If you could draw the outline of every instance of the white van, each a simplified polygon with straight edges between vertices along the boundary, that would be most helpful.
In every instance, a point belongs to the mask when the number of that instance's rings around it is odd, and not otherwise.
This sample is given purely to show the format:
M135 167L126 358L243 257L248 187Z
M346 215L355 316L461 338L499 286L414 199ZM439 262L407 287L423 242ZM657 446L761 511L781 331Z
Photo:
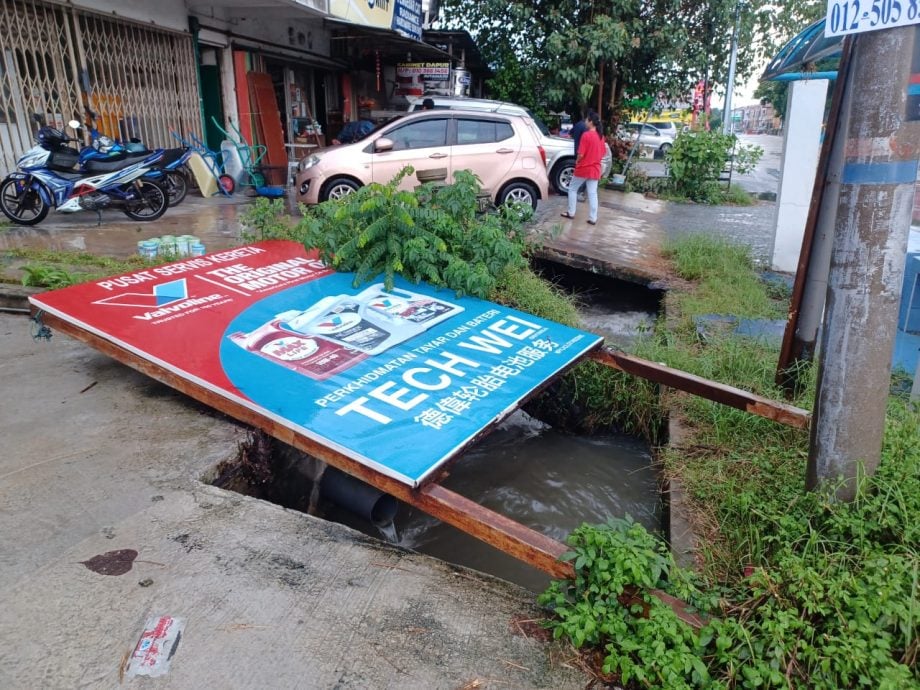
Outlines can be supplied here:
M533 120L541 133L541 143L546 153L547 172L551 184L559 194L567 194L569 185L573 176L575 161L574 141L570 138L551 135L547 126L529 110L519 105L493 100L461 97L432 95L410 98L409 111L415 111L423 109L423 99L432 98L435 109L468 110L525 116ZM609 176L612 166L612 154L610 148L605 143L605 154L601 166L601 178Z

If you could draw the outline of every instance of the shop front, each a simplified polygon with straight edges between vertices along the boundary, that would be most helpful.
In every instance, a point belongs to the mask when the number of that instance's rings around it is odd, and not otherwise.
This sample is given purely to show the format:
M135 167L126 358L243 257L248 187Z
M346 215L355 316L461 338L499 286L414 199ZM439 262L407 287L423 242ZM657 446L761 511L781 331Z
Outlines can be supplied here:
M328 130L340 128L341 118L328 104L339 102L340 75L346 68L346 64L316 56L307 59L280 51L236 43L234 47L233 56L240 135L244 140L254 144L250 162L259 167L267 183L273 185L284 184L293 165L313 149L328 145Z
M341 77L340 103L342 124L355 120L368 120L377 125L407 111L410 98L421 94L427 82L447 77L453 65L450 55L439 49L391 29L362 26L343 21L327 19L325 23L330 32L332 57L345 61L349 68ZM329 108L333 111L336 104L329 101ZM336 135L331 128L328 133Z

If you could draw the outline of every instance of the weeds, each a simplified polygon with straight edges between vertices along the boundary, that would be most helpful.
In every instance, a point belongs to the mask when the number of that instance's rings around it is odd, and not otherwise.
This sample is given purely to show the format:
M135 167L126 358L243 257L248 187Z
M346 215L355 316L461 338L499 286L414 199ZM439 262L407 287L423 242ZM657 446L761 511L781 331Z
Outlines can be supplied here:
M574 643L597 644L606 652L605 669L617 672L621 682L649 688L920 688L920 602L920 461L920 409L900 395L891 396L882 461L875 476L861 479L854 503L837 503L830 494L805 492L804 481L808 434L689 395L668 394L669 411L681 419L685 434L680 446L665 447L659 455L667 476L680 481L688 498L690 516L703 541L701 574L690 591L701 610L707 610L703 591L720 598L714 619L698 633L655 607L626 609L610 592L609 582L646 586L662 569L646 534L616 526L581 528L615 532L620 536L576 535L575 551L604 561L606 576L585 560L576 563L576 581L554 584L540 600L555 610L554 631ZM773 380L777 353L774 346L723 332L701 340L693 325L694 316L716 312L754 317L784 314L783 293L757 280L747 251L698 236L668 248L678 274L697 283L691 292L668 295L669 320L637 345L637 355L779 399ZM807 366L799 406L810 407L814 392L815 367ZM687 574L668 563L668 583ZM640 558L648 572L639 574L632 565Z
M95 280L115 274L135 271L161 262L151 262L139 256L123 259L118 259L82 252L77 252L29 249L6 249L0 253L6 265L6 274L18 272L22 273L20 281L24 286L41 287L55 289L84 281Z

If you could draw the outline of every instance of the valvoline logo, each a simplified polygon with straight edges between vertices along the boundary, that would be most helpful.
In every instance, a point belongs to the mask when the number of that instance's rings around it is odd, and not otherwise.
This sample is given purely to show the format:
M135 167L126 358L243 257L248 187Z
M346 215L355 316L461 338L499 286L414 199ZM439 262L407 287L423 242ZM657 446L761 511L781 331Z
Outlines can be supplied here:
M202 296L190 297L186 280L185 278L151 286L149 292L134 291L121 293L95 301L93 303L107 306L126 307L146 310L141 314L133 314L131 318L146 321L153 321L161 318L178 314L191 308L225 299L224 294L218 293Z
M122 293L92 302L96 304L103 304L112 306L131 307L137 307L149 309L163 307L176 302L184 300L189 297L186 279L184 278L152 286L150 292L130 292Z

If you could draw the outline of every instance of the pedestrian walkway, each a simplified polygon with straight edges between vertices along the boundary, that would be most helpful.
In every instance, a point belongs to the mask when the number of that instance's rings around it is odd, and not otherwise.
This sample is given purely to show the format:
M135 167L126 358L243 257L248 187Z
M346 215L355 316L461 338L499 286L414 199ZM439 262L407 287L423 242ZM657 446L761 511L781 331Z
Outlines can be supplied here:
M537 227L542 240L538 256L587 270L604 273L620 279L654 287L665 287L669 278L667 265L662 256L662 251L667 242L691 234L711 234L751 247L753 258L769 266L774 230L775 204L771 202L758 202L751 206L711 206L688 203L676 203L647 198L640 194L601 189L599 193L600 212L597 225L587 224L587 203L579 203L574 220L564 219L560 214L566 210L566 197L554 195L542 203L537 216Z
M52 213L41 224L29 227L12 224L0 227L0 250L11 248L30 247L64 251L82 251L114 257L125 257L136 253L138 241L167 234L176 235L194 235L204 242L207 252L238 246L240 242L239 214L254 198L241 195L226 197L218 196L206 198L191 193L180 205L171 208L158 220L150 222L139 222L129 219L117 210L104 210L99 223L95 213L85 212L72 214Z

